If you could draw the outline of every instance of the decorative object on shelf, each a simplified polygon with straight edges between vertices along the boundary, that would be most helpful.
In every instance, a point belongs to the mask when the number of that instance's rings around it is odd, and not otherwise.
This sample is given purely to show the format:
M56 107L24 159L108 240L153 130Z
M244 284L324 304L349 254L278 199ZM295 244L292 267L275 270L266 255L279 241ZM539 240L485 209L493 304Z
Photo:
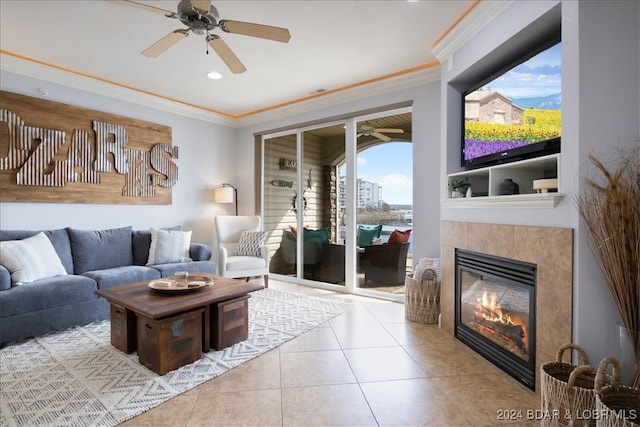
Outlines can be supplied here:
M596 157L590 155L589 160L594 169L586 173L582 192L578 195L577 204L580 215L584 221L591 248L600 267L626 330L633 331L640 331L640 295L637 290L640 279L640 269L637 264L640 257L640 184L640 140L636 140L630 147L620 149L612 160L615 166L611 169ZM630 385L640 389L640 337L636 334L631 334L630 339L635 356L635 364ZM593 172L597 172L597 176L593 176Z
M470 184L467 177L463 179L455 178L450 178L448 185L448 190L449 188L451 198L460 198L465 197L466 191L470 188Z
M519 185L510 178L507 178L499 185L498 192L499 195L512 195L519 194Z
M215 203L233 203L235 200L235 215L238 216L237 188L231 184L227 183L223 183L220 187L216 188L214 192L214 199Z
M539 179L533 180L533 189L538 193L546 193L552 190L557 190L558 186L558 182L557 178L546 178L544 179Z
M276 187L281 187L292 188L293 186L293 181L277 180L273 180L272 179L271 184Z

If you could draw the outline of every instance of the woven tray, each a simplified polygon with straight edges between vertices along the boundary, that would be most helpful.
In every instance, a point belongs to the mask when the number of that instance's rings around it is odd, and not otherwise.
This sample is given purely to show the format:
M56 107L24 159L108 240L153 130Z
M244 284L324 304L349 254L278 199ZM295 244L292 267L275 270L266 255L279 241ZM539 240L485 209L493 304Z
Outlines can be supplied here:
M595 392L594 388L596 371L595 367L589 365L588 358L583 348L575 344L570 343L561 347L558 352L556 361L545 363L541 366L541 395L542 413L550 415L543 418L541 425L545 427L573 426L580 427L595 426L595 421L591 419L595 403ZM564 352L570 349L576 349L582 362L580 366L562 361Z
M440 312L440 281L434 269L428 269L423 273L421 281L407 276L405 280L405 317L411 321L428 324L438 323L438 319Z

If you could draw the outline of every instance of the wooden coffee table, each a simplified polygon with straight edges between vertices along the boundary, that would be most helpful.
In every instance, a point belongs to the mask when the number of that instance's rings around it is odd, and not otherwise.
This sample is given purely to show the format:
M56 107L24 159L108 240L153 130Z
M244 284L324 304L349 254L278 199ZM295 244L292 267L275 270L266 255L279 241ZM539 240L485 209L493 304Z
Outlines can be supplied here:
M96 290L96 294L108 300L111 305L110 317L111 323L111 345L126 353L131 353L137 350L140 356L143 344L137 342L139 321L147 322L152 326L156 325L160 326L163 319L171 320L178 317L181 325L189 326L188 322L200 313L201 322L196 326L201 328L201 349L197 348L199 358L202 351L207 352L212 346L212 323L223 322L223 317L217 317L225 302L230 302L230 308L238 305L234 301L246 302L250 292L263 289L263 285L201 273L192 273L193 275L210 277L214 281L213 285L182 293L161 293L149 288L150 281L145 281ZM160 354L162 360L170 359L171 355ZM157 352L165 352L163 345L158 345ZM157 372L166 370L162 367L157 368L149 367ZM221 325L217 325L217 330L222 330Z

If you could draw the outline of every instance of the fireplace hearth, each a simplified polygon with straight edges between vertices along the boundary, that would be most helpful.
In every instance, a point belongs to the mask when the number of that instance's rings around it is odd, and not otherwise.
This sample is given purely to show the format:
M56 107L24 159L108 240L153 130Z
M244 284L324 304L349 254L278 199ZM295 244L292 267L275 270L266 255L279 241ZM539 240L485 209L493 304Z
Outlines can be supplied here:
M456 248L455 253L455 337L530 389L535 391L535 363L536 265L524 262Z

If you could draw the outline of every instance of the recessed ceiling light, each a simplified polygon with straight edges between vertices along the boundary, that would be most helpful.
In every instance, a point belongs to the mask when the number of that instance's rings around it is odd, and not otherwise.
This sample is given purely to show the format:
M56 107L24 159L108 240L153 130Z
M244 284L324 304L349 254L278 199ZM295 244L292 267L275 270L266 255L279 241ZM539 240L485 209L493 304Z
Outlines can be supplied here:
M212 71L207 73L207 77L211 79L216 80L222 79L222 75L219 73L215 71Z

